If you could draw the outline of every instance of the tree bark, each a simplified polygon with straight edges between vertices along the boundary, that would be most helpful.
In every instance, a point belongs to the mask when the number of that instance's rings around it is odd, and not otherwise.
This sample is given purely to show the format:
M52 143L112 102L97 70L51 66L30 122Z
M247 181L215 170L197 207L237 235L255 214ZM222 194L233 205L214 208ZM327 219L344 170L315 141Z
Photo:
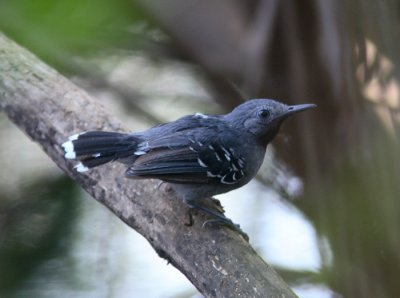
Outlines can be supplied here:
M207 297L296 297L290 288L238 233L224 227L201 227L205 219L202 214L194 214L193 225L188 226L188 209L166 184L161 184L157 181L148 180L142 181L128 180L123 176L124 168L119 164L113 164L85 173L77 173L73 168L73 163L65 160L60 146L70 134L88 130L101 130L122 131L126 130L117 120L113 118L93 99L89 95L24 49L20 47L0 33L0 106L12 121L43 149L54 162L98 201L108 208L123 221L146 238L161 257L166 259L186 276L199 291Z

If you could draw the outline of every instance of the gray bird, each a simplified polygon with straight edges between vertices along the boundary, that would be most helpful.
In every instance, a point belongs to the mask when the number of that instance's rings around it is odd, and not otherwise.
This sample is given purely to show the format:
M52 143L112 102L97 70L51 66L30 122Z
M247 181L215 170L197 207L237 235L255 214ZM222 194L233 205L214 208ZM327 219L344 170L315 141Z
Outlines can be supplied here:
M114 132L94 131L83 132L69 137L68 141L62 144L67 159L74 159L80 161L75 167L78 172L83 172L100 165L116 160L127 164L126 177L135 179L148 178L156 178L171 184L178 196L191 207L202 210L215 218L220 222L236 227L230 220L221 213L202 204L203 199L238 188L248 183L257 173L263 161L267 146L277 133L283 121L294 114L317 106L313 104L306 104L290 106L270 99L254 99L241 104L228 114L222 115L206 115L198 113L194 115L189 115L172 122L156 126L145 131L127 134Z

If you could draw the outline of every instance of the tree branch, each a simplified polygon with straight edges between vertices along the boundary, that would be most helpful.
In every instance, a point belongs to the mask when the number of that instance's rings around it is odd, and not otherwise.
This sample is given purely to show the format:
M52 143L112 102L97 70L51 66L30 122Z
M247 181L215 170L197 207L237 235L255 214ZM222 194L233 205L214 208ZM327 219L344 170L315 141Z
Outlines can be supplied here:
M145 181L127 180L123 175L123 167L118 164L113 164L82 174L73 171L72 164L64 159L60 144L70 135L77 132L94 129L103 130L126 130L119 122L114 119L95 101L88 94L0 33L0 106L12 121L33 140L38 143L57 165L78 183L97 200L108 208L123 221L145 237L162 258L166 259L185 275L201 293L208 297L295 297L292 291L270 266L264 262L244 239L233 231L225 228L202 228L204 217L200 214L194 216L194 224L190 226L184 224L188 219L187 207L174 194L167 184L160 185L158 181Z

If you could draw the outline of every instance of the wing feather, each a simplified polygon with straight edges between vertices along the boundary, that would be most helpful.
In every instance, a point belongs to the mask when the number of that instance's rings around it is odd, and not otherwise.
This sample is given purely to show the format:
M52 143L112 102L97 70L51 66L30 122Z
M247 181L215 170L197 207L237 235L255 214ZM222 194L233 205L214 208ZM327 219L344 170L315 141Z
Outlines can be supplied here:
M139 157L132 166L127 169L126 176L132 178L156 178L170 182L185 183L203 183L208 181L207 170L199 165L197 153L190 150L189 147L175 149L165 148L153 150Z
M146 140L138 148L141 154L136 158L134 162L126 171L126 176L133 178L155 178L170 182L181 183L215 183L234 184L243 178L244 174L243 170L244 166L240 157L230 147L225 147L220 144L229 144L222 138L233 139L238 139L239 135L227 135L232 133L218 117L204 119L200 117L190 116L192 121L186 121L189 119L182 119L182 124L178 121L173 124L156 127L143 135L142 139Z

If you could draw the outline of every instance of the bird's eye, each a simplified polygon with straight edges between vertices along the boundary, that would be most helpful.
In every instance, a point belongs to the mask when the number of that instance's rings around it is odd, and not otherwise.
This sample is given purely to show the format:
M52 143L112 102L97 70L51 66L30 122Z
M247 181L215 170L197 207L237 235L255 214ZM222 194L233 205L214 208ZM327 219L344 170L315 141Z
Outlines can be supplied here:
M263 110L258 111L258 117L263 118L268 118L270 115L270 111L266 109L261 109Z

